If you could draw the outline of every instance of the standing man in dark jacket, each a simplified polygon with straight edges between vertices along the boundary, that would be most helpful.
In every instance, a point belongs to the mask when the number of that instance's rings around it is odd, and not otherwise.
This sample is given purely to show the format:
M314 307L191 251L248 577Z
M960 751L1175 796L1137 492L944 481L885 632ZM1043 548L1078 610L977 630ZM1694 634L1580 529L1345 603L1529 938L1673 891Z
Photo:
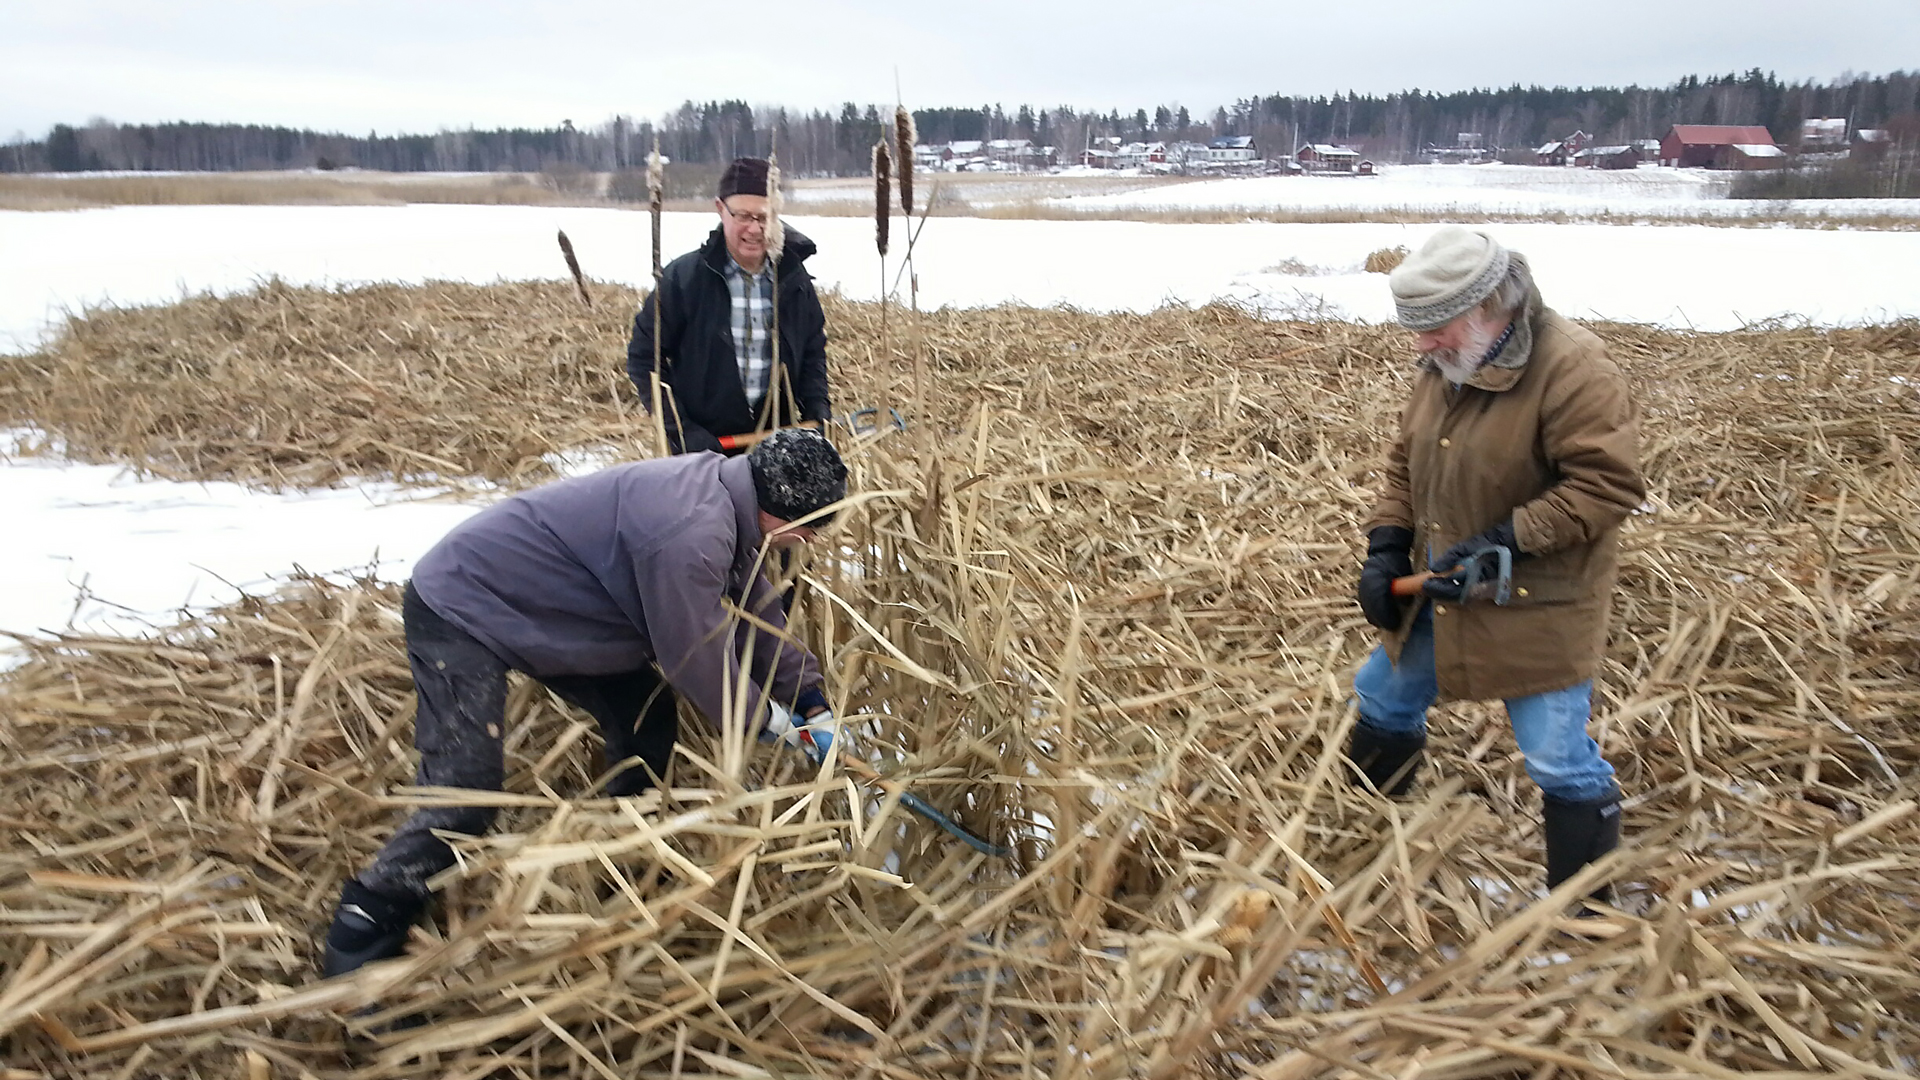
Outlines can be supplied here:
M652 409L651 375L655 364L654 307L659 304L663 420L671 453L720 449L719 437L830 419L831 410L825 351L824 313L804 263L818 249L810 239L788 228L777 265L768 259L768 161L741 157L726 167L715 198L720 223L702 247L666 265L659 286L636 315L626 365L646 408ZM773 345L776 280L778 293L778 366Z
M785 634L786 616L761 568L762 549L806 543L830 515L820 513L845 497L846 468L824 435L803 429L777 432L741 458L702 453L621 465L512 496L458 525L420 560L402 601L407 648L418 700L415 722L419 785L498 791L504 782L505 703L509 668L532 676L600 721L608 764L627 763L605 785L609 796L636 795L665 773L677 736L677 697L683 695L712 722L744 724L747 730L800 746L817 762L831 744L832 720L817 659ZM346 882L326 944L323 974L330 977L402 952L410 924L426 905L428 880L454 863L454 852L435 832L480 835L496 814L483 806L421 808L400 826L370 866ZM792 715L805 717L803 739Z
M1528 772L1543 791L1547 884L1554 887L1619 843L1621 791L1588 728L1593 676L1605 650L1620 524L1646 497L1637 452L1638 415L1627 381L1596 336L1544 306L1524 257L1483 234L1450 226L1441 230L1389 276L1400 322L1414 333L1421 366L1388 454L1369 530L1369 550L1358 588L1360 606L1383 640L1354 678L1360 716L1348 752L1359 773L1387 795L1405 792L1426 743L1426 710L1436 700L1503 700ZM1511 560L1511 599L1506 607L1465 595L1465 577L1452 572L1471 561L1496 569L1502 552ZM1417 563L1439 573L1410 604L1393 597L1392 580L1411 573Z

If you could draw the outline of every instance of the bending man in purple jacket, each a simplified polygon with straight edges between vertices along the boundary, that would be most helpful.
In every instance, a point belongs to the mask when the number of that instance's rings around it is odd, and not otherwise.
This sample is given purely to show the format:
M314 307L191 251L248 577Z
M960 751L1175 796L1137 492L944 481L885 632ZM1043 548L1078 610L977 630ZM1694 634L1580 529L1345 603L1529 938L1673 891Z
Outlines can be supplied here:
M701 453L622 465L513 496L459 525L420 560L402 600L407 648L417 694L418 784L497 791L503 786L507 671L523 671L595 717L603 730L608 763L626 763L606 784L607 795L637 795L665 773L677 735L676 695L683 695L712 722L725 717L744 657L750 657L748 700L730 704L758 730L823 754L832 723L818 662L803 646L752 627L731 605L784 633L783 605L759 567L761 549L806 543L829 516L819 512L844 498L846 469L827 438L811 430L788 428L762 441L744 458ZM428 879L454 864L452 849L434 831L479 835L492 825L494 809L438 806L417 811L401 825L370 866L346 882L327 940L323 974L329 977L402 953L409 926L426 904ZM800 740L791 716L804 715L819 745Z

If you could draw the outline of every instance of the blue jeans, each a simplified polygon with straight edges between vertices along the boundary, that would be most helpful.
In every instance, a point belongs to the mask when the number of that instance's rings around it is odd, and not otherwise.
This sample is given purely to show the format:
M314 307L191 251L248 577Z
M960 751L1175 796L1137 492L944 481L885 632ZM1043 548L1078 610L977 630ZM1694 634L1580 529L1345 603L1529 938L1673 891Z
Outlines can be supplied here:
M1527 772L1547 795L1563 801L1584 802L1604 798L1616 792L1613 767L1602 758L1598 744L1586 733L1590 715L1592 682L1588 680L1567 688L1504 701L1515 737L1524 756ZM1377 647L1355 676L1354 686L1363 723L1380 731L1416 736L1425 733L1427 711L1437 696L1431 605L1423 605L1401 652L1400 664L1394 665L1383 648Z

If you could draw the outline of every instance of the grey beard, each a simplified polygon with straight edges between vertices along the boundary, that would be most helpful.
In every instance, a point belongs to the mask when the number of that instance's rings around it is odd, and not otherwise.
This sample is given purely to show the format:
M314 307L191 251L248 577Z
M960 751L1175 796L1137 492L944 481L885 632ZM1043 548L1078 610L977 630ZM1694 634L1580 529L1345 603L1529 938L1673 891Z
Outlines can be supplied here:
M1461 358L1461 350L1449 349L1439 349L1425 354L1425 358L1451 383L1458 385L1466 382L1477 370L1480 365L1479 361L1463 362Z
M1451 383L1459 385L1468 381L1487 360L1487 354L1498 334L1496 330L1476 324L1470 328L1465 346L1459 349L1437 349L1422 354L1422 358L1430 363Z

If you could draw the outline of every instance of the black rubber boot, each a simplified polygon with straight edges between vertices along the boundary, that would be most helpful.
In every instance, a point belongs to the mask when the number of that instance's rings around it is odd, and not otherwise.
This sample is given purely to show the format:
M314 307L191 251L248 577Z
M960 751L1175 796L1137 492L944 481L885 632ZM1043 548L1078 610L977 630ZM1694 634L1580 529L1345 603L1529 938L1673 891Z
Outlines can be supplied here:
M1349 760L1358 767L1375 789L1390 797L1404 796L1410 789L1421 762L1421 757L1427 741L1425 734L1413 735L1387 732L1370 726L1363 720L1354 726L1347 753Z
M1617 790L1610 795L1586 802L1568 802L1547 795L1543 799L1543 828L1546 852L1546 880L1549 891L1564 882L1585 866L1617 848L1621 833L1620 795ZM1596 901L1611 902L1611 887L1603 883L1589 895Z
M350 878L344 884L340 901L327 936L322 969L322 978L330 978L351 972L371 962L396 957L403 953L411 924L425 906L421 899L397 898L373 891Z

